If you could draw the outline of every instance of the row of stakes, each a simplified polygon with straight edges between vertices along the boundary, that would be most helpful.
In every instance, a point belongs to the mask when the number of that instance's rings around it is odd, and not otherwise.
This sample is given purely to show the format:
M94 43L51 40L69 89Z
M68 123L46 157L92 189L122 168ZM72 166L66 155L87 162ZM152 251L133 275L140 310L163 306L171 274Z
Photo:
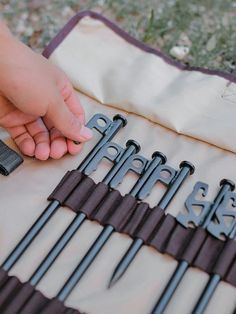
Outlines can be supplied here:
M140 202L151 192L154 185L157 181L155 177L158 168L165 164L167 158L160 152L156 152L152 155L152 159L148 161L141 156L137 155L140 149L139 144L133 140L129 140L126 144L126 148L122 149L117 145L109 145L118 131L126 125L127 121L122 115L115 115L112 120L101 114L97 114L87 123L87 127L95 129L102 134L101 138L77 169L82 173L88 175L94 170L105 155L100 152L105 147L114 147L118 152L113 166L102 181L111 188L115 187L120 183L122 175L127 172L128 168L124 169L127 162L131 157L136 156L136 160L141 160L143 165L137 172L141 175L129 193ZM114 231L114 227L110 225L106 225L99 235L58 293L56 298L62 302L66 300L72 291L94 260ZM10 271L15 264L50 219L57 211L61 205L59 201L53 199L50 203L16 246L0 267L6 271ZM86 214L79 212L29 279L29 283L35 288L85 220L87 219ZM184 161L180 165L180 170L175 172L173 168L166 166L165 169L169 174L168 188L157 205L163 210L165 210L183 183L194 171L194 167L190 162ZM151 313L156 314L163 313L189 266L185 260L179 262L172 276ZM134 259L138 252L144 244L143 239L135 238L129 248L119 263L111 277L109 284L109 289L122 277ZM205 229L209 224L216 210L219 206L227 193L234 190L235 186L230 180L225 179L221 181L221 187L217 195L212 203L208 207L207 213L204 213L204 219L200 220L198 225ZM213 274L210 278L193 312L191 313L198 314L203 313L221 279L219 275ZM236 225L230 233L229 238L236 238Z

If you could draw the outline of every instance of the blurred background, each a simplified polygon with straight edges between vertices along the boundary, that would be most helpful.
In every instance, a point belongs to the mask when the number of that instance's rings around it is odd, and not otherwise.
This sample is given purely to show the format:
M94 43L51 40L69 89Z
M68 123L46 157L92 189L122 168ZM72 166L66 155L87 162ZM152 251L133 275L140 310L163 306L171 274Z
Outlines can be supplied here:
M45 46L72 16L81 10L90 9L102 14L115 22L130 34L139 40L155 48L159 49L174 58L185 64L214 69L219 69L229 73L234 71L236 67L236 1L228 0L109 0L34 0L30 1L24 0L0 0L0 15L4 17L13 33L20 39L35 50L41 53Z

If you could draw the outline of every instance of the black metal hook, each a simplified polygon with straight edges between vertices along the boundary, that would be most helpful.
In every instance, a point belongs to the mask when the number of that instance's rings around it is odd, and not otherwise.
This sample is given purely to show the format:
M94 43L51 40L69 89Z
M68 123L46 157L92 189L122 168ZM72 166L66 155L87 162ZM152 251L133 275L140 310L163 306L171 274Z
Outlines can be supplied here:
M209 211L210 208L212 204L212 202L206 201L201 199L201 200L196 199L197 195L201 194L202 198L206 196L208 191L208 184L198 181L194 186L193 190L186 200L185 203L186 213L178 212L180 213L176 216L176 220L181 223L185 228L189 227L192 223L194 226L198 226L201 222L203 218L201 217L205 217ZM201 212L197 214L193 207L197 207L197 209L201 208Z
M111 120L106 116L100 113L99 113L97 114L96 114L90 119L86 125L88 128L97 130L100 133L104 135L107 129L110 127L114 120L114 117L112 122L112 120Z
M36 286L46 273L52 265L56 259L72 238L79 229L87 217L85 213L80 212L72 221L54 245L47 255L34 272L29 281L32 286ZM117 173L127 158L133 154L139 152L140 148L139 144L133 140L129 140L126 144L126 149L121 148L121 146L113 143L109 143L105 144L105 149L102 149L95 155L95 161L98 154L99 158L106 156L107 149L110 147L115 147L119 153L119 155L116 151L116 157L119 161L115 160L116 162L104 178L102 182L109 186L110 183L115 174ZM102 154L101 155L101 150L102 150ZM105 150L105 153L103 152Z
M164 179L164 182L167 186L169 183L169 187L160 201L158 205L161 209L165 210L183 183L187 176L194 172L194 166L190 163L186 161L182 161L180 165L180 171L178 172L169 166L163 165L157 167L142 188L138 194L138 195L143 197L147 196L150 192L147 188L153 187L154 184L161 179L162 179L160 175L161 171L159 169L170 169L171 175L166 182ZM115 269L112 275L109 283L109 287L113 286L124 274L142 246L145 242L140 238L136 238L131 244L130 246ZM150 184L148 183L150 179Z
M120 184L123 180L126 175L129 171L135 172L137 174L141 174L145 168L148 162L148 160L142 156L140 155L135 154L135 155L130 156L122 166L119 171L114 177L110 183L110 187L113 188L114 188Z
M60 206L60 203L55 200L51 202L38 218L12 251L5 260L1 266L5 271L9 271L22 255L31 243L46 224L55 213ZM113 122L105 116L101 114L97 114L88 122L87 126L93 127L103 134L103 136L91 151L85 158L81 163L78 168L82 173L85 169L93 159L96 154L103 145L111 140L116 134L127 122L125 118L121 115L117 115L113 118ZM106 124L102 128L99 124L99 119L102 119Z
M203 314L209 302L221 279L221 276L218 274L213 274L210 278L201 295L197 302L197 303L193 311L193 314ZM236 225L235 223L235 227L231 228L231 233L230 231L229 238L231 239L235 239L236 237ZM233 191L235 187L234 183L231 181L223 179L221 182L223 186L226 183L231 184L231 191ZM232 192L228 192L225 196L229 193L229 194ZM220 205L225 201L223 200ZM227 196L226 199L228 200Z
M113 142L108 142L103 145L93 159L85 169L84 172L84 174L88 176L89 175L93 172L96 171L99 164L102 159L107 159L112 162L113 162L117 161L124 151L124 148L117 144Z
M156 183L159 182L165 185L165 186L169 186L175 176L176 176L177 172L175 169L167 165L163 164L160 164L151 175L149 179L144 185L140 191L138 196L139 196L140 199L143 199L147 197L150 193L150 192Z
M168 283L155 306L152 311L151 314L159 314L163 313L171 298L178 286L189 266L188 262L184 260L182 260L178 265L175 270ZM221 185L221 189L220 190L216 196L214 201L208 210L208 212L205 216L201 221L201 227L205 229L206 228L208 223L208 219L211 218L214 213L217 209L217 208L221 203L224 198L228 193L234 189L234 184L229 180L223 179L220 184Z
M65 301L75 286L77 284L103 247L107 241L110 237L114 230L114 226L107 224L103 229L88 251L74 270L69 278L61 289L57 295L58 300ZM162 154L156 152L153 156L152 162L149 162L149 167L145 169L148 173L148 175L145 175L146 171L141 175L144 176L145 180L148 180L150 174L153 170L153 166L162 162L166 157ZM123 177L129 170L134 171L134 169L138 170L138 171L142 172L145 167L143 164L141 167L136 168L133 163L134 158L128 158L127 160L120 169L119 172L121 171ZM132 190L132 196L137 196L139 192L139 189L136 189L136 186L140 187L146 182L139 179L136 183ZM120 178L118 174L116 182L119 182ZM133 155L132 157L137 157L137 155ZM144 161L140 159L140 155L138 160ZM146 158L145 161L147 163ZM142 184L139 183L142 182Z
M105 144L111 140L119 131L120 129L126 125L127 121L122 115L116 115L113 119L114 121L105 129L104 130L103 135L104 135L100 140L94 147L91 151L85 158L77 169L81 171L82 172L84 172L86 167L87 167L98 152L103 146ZM97 116L97 120L95 121L99 121L99 116Z
M217 209L214 215L214 220L210 222L208 226L207 227L208 232L212 234L214 236L218 238L222 237L223 236L227 237L236 223L236 210L231 210L227 208L230 204L232 208L236 208L236 193L232 192L228 192ZM226 221L227 216L232 218L228 221Z

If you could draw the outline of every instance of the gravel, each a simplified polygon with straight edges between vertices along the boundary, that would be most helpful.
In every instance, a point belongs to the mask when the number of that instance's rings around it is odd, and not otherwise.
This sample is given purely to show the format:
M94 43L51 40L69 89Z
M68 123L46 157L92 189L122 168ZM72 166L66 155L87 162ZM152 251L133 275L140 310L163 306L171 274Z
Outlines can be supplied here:
M65 1L35 0L30 1L24 0L0 0L0 14L4 17L13 33L24 42L37 52L41 52L46 45L72 16L81 10L90 9L102 14L114 21L134 37L147 44L162 51L185 64L221 70L231 72L235 70L236 42L236 2L231 0L135 0L69 0Z

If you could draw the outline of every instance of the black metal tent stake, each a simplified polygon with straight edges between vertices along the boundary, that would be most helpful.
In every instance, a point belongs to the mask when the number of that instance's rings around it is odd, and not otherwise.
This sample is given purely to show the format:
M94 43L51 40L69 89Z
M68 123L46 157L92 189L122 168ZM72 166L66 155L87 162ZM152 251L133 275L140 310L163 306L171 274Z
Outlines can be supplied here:
M86 214L80 211L72 221L58 240L38 267L31 277L29 281L32 286L36 286L52 265L56 259L62 251L82 225L82 224L87 218ZM127 159L132 155L138 153L140 147L138 143L130 139L126 144L126 148L123 152L117 163L112 167L105 177L102 182L109 186L110 183L113 178ZM110 148L117 148L118 146L117 144L109 143L108 147L102 147L101 150L107 150ZM100 154L100 151L97 153ZM101 154L104 155L104 153Z
M221 277L219 274L213 274L210 278L206 286L197 302L197 303L192 313L193 314L199 314L204 313L205 310L219 283L220 283ZM236 240L236 223L228 238ZM235 311L236 313L236 308Z
M83 172L89 164L92 161L96 154L102 146L113 138L121 128L125 126L127 122L125 118L121 115L117 115L113 117L113 122L105 116L101 114L97 114L87 123L87 127L96 129L104 135L90 152L81 163L77 170ZM60 206L60 201L55 200L50 203L35 222L5 260L1 266L5 271L9 271L19 259L31 243L41 230L55 213ZM102 120L103 125L98 124Z
M75 286L77 284L103 247L114 231L115 230L113 226L108 224L103 229L88 251L71 275L59 292L56 297L59 300L63 302L65 301ZM153 170L157 167L162 163L166 161L166 157L160 152L157 152L152 155L153 158L145 172L141 176L131 190L129 194L136 198L139 192L143 185L149 177Z
M169 281L162 294L152 311L151 314L159 314L163 313L171 298L178 286L189 266L188 262L184 260L183 260L179 262L179 263ZM200 224L203 229L205 229L209 223L209 221L212 217L217 208L221 202L226 193L233 190L235 188L234 183L233 183L229 180L224 179L220 182L221 188L207 214L204 218L204 219Z
M179 189L188 175L193 173L194 171L194 167L189 163L184 161L180 165L181 170L179 172L177 176L172 181L170 186L158 204L158 205L161 209L165 210L171 201L172 199ZM111 279L109 283L109 288L115 284L124 274L135 257L141 248L144 243L144 241L140 238L136 238L131 244L130 246L117 266L111 277Z

